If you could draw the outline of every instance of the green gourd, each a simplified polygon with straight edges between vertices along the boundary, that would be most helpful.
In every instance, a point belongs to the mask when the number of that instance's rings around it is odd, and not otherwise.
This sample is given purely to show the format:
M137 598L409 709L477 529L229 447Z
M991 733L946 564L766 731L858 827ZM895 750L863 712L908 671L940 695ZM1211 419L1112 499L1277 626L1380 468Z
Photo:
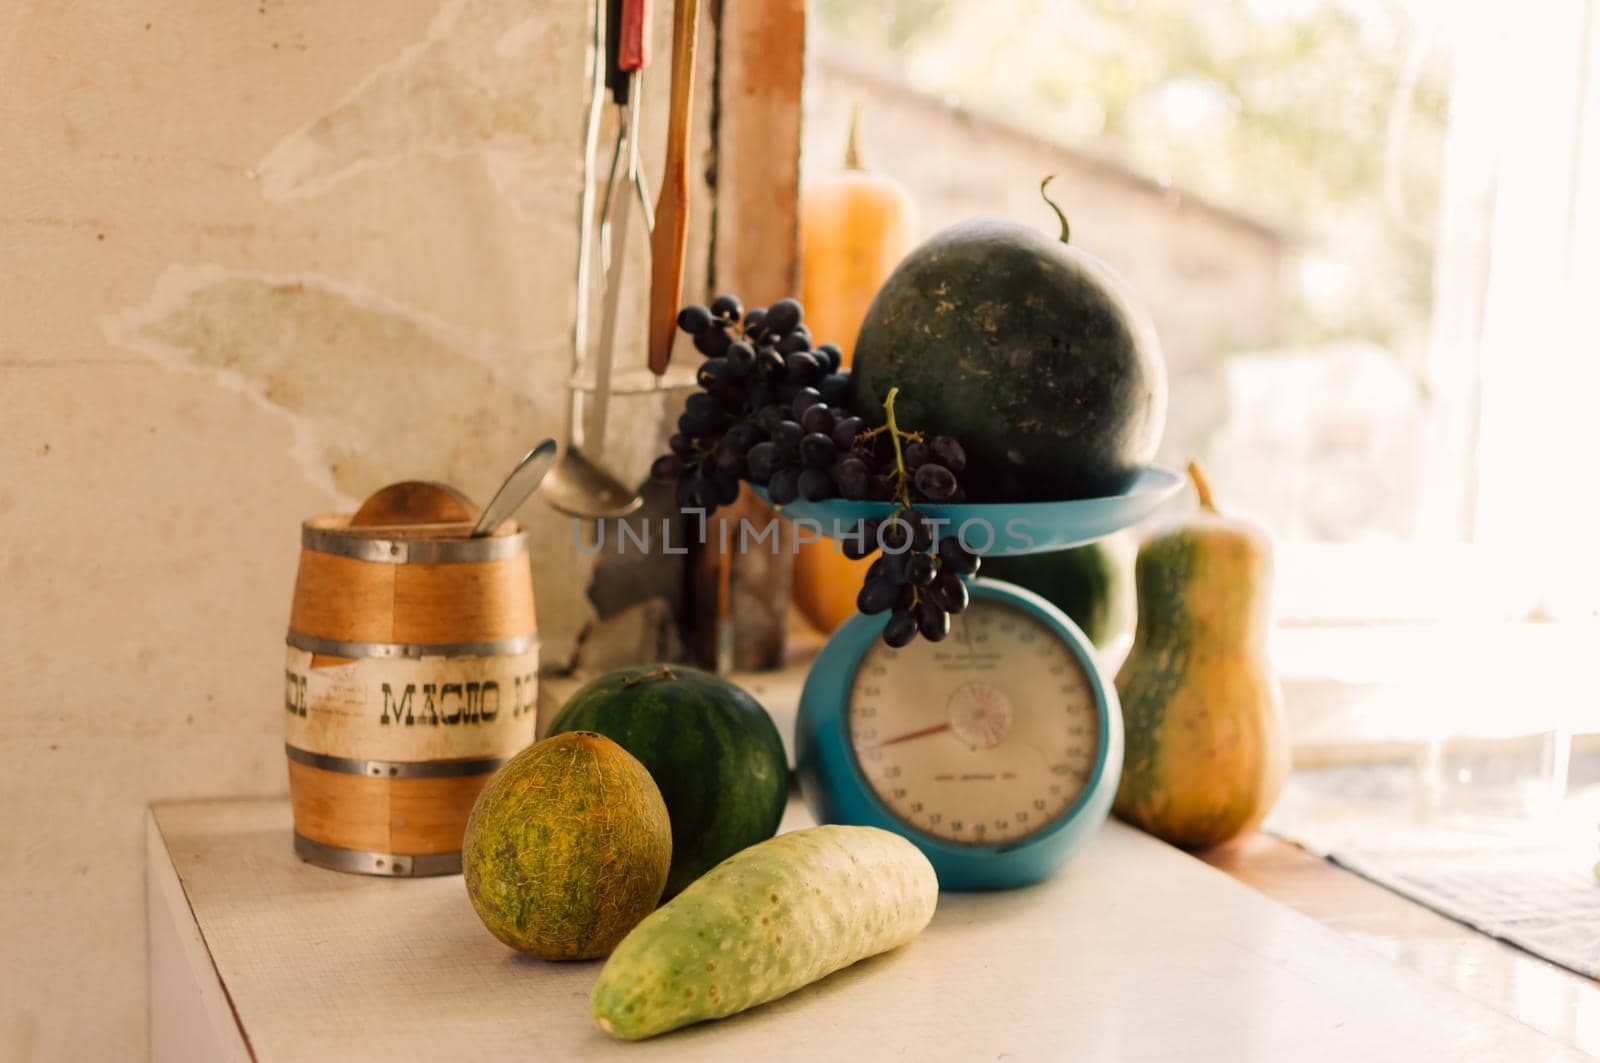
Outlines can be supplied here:
M610 956L590 996L591 1012L602 1030L621 1039L638 1040L697 1022L724 1017L778 998L860 960L907 943L930 922L937 902L937 876L927 858L906 838L874 827L830 825L784 834L741 851L713 869L637 925Z

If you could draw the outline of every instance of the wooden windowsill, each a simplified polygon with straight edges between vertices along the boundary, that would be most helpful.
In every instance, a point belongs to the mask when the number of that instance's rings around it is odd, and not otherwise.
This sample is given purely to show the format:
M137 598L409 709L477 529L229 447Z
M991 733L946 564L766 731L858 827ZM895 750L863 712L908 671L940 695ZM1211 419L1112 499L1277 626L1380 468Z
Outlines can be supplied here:
M1600 984L1450 919L1287 842L1265 834L1254 834L1231 846L1198 855L1201 859L1268 897L1303 914L1434 983L1447 986L1579 1050L1600 1056Z

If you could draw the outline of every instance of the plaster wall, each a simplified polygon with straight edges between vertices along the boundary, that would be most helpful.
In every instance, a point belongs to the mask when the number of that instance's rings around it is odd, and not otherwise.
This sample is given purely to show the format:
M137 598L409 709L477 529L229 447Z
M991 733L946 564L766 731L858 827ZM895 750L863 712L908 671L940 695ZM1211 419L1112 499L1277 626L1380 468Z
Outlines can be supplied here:
M572 320L589 5L508 0L409 0L381 5L278 0L213 5L154 0L91 4L23 0L0 14L0 648L7 685L0 699L0 894L0 1059L142 1058L146 1027L142 817L151 800L284 792L281 710L282 644L303 516L349 507L386 482L416 478L449 481L483 503L518 455L561 427ZM564 661L590 617L587 563L572 550L570 526L537 501L520 514L533 528L535 582L546 661ZM616 400L607 462L626 476L643 477L668 397L659 393ZM635 233L622 336L625 363L642 363L644 243ZM667 62L649 71L645 158L660 160ZM656 23L656 56L670 55L669 19ZM704 223L690 244L704 262Z

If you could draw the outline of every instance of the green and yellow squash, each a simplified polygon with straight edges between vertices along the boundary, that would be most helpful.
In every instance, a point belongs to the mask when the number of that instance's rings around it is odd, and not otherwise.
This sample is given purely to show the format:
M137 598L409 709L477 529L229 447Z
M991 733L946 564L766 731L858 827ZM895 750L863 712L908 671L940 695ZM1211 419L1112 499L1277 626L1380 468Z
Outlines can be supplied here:
M1276 800L1289 770L1289 750L1279 688L1268 652L1273 571L1271 542L1263 528L1218 514L1203 474L1192 462L1189 468L1202 510L1152 535L1139 548L1135 570L1138 615L1133 645L1116 679L1125 724L1126 748L1123 774L1113 809L1121 818L1169 842L1189 848L1205 848L1229 841L1257 826Z

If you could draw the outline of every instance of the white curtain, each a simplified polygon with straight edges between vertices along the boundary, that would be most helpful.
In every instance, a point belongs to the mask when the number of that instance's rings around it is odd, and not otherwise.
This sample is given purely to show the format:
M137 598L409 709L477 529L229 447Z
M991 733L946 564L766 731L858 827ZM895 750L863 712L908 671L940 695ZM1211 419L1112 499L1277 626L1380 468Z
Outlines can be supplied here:
M1556 618L1589 617L1600 603L1600 204L1600 0L1534 0L1448 6L1441 24L1453 65L1450 135L1447 143L1430 378L1440 414L1433 440L1428 514L1435 538L1474 541L1530 579L1541 614Z

